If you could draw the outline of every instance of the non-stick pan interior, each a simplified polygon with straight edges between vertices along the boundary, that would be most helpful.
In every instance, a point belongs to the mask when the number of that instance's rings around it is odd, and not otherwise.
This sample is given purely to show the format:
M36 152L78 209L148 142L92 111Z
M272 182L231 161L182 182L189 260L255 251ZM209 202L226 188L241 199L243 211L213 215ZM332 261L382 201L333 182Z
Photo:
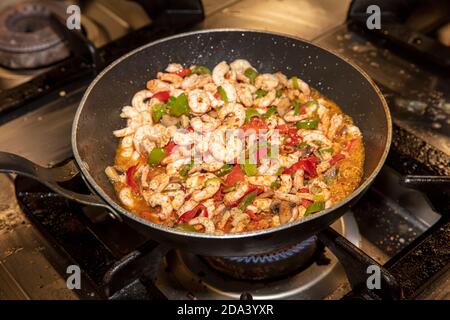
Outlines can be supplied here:
M113 163L118 140L113 136L112 131L124 127L125 121L119 117L122 107L129 104L134 93L145 88L146 81L155 77L157 71L162 71L169 63L176 62L186 65L199 64L211 67L223 60L230 62L238 58L247 59L260 72L273 72L280 71L289 76L295 75L304 80L340 105L344 111L352 117L362 132L366 149L366 157L363 181L367 179L376 168L385 151L388 140L388 115L376 90L365 76L352 66L328 51L297 39L262 32L244 31L217 30L206 32L186 34L151 44L119 60L105 70L95 81L88 90L80 106L79 117L75 122L73 135L74 151L78 153L88 177L108 196L116 201L114 191L104 172L105 167Z

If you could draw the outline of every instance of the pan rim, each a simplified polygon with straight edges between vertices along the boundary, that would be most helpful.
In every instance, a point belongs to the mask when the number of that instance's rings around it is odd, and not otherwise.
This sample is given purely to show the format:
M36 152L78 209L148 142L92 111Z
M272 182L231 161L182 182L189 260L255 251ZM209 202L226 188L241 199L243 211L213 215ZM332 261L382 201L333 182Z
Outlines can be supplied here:
M364 70L348 59L331 50L298 37L281 33L262 30L238 28L215 28L211 29L197 30L178 34L160 39L146 44L133 50L118 58L101 71L89 85L84 94L77 109L72 125L71 136L72 149L76 161L82 173L90 185L106 204L116 211L135 221L158 230L179 236L190 237L200 239L234 239L264 236L280 232L291 227L317 219L334 211L338 210L346 205L362 194L369 187L384 165L392 142L392 120L389 108L387 103L379 88ZM387 133L384 149L380 159L376 167L363 183L348 196L337 204L319 213L306 217L301 220L295 221L275 227L261 230L251 231L233 234L225 234L219 235L207 233L198 233L188 232L165 226L145 220L134 214L126 210L107 195L90 174L79 154L76 141L77 128L82 111L91 91L104 75L123 61L135 54L148 48L167 41L203 33L214 33L216 32L230 32L253 33L267 34L287 38L304 43L318 48L330 53L343 62L349 65L362 75L376 93L382 104L385 113Z

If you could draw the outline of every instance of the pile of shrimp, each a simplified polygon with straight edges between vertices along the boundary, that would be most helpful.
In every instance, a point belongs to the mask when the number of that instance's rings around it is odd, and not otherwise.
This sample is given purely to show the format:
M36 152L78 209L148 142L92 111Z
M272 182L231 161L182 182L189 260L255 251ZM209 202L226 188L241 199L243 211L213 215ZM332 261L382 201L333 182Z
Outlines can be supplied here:
M364 149L361 132L336 104L327 99L296 76L289 78L282 73L259 73L247 60L239 59L229 63L222 61L211 70L206 67L193 65L188 67L173 62L155 78L148 81L145 89L136 93L128 106L123 107L120 116L126 120L127 126L112 132L120 141L118 146L114 165L107 167L105 173L114 185L119 199L126 209L149 221L188 231L221 234L265 229L302 219L306 216L329 208L350 194L359 185L364 161ZM248 130L259 133L255 141L271 141L271 147L276 146L278 152L270 154L266 148L258 155L254 166L237 161L239 155L248 155L254 144L249 142ZM188 108L182 114L169 103L184 95ZM225 131L240 128L244 133L225 140ZM201 153L201 161L193 161L193 153Z

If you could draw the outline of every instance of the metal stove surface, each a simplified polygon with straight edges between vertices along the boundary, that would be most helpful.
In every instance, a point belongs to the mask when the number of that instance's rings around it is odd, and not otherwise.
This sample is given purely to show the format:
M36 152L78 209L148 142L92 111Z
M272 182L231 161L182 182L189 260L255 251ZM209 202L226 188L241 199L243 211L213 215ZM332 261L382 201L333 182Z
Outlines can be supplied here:
M447 92L446 81L396 58L385 58L391 54L384 50L373 50L364 39L354 34L344 24L346 11L341 2L332 4L328 1L301 1L303 19L298 19L294 7L298 1L263 1L279 11L275 16L260 1L243 1L205 1L206 20L197 28L225 26L246 27L288 33L313 41L338 51L360 64L382 85L391 104L396 103L395 117L396 133L393 147L403 154L410 155L420 163L426 164L430 158L434 159L434 166L425 165L426 169L435 173L448 173L448 119L443 117L448 114L448 100L443 92ZM1 194L0 219L0 276L0 298L36 299L55 298L95 298L99 296L93 288L88 286L84 292L75 292L65 289L64 268L69 262L66 256L62 255L34 227L20 209L14 195L13 180L1 174L0 183L2 190L10 190ZM420 193L402 189L396 182L396 173L386 167L374 185L359 203L354 213L362 235L360 243L362 250L382 264L387 261L432 225L439 217L433 212ZM71 155L69 133L74 112L87 83L80 82L63 89L57 94L32 103L22 115L6 122L2 119L0 130L0 145L2 150L18 153L43 165L49 165L62 161ZM426 107L421 104L420 93L428 90L426 83L439 91L437 98L427 97ZM327 298L339 298L349 290L345 280L339 280L339 288ZM415 88L412 93L417 95L398 98L397 93L411 85ZM327 24L323 26L316 18L317 14L326 17ZM426 121L420 121L429 111L436 116ZM169 296L182 297L180 292L166 292ZM383 68L388 65L395 71L385 73ZM219 294L211 284L208 289L215 295ZM383 60L365 60L367 55ZM399 85L398 74L405 75ZM414 140L414 147L408 147L410 139ZM303 298L297 291L292 297ZM387 184L397 191L386 190ZM160 281L174 281L161 277ZM290 23L279 23L288 19ZM414 173L415 167L408 166ZM16 270L17 265L24 266ZM176 264L182 269L183 264ZM227 296L235 297L234 293Z

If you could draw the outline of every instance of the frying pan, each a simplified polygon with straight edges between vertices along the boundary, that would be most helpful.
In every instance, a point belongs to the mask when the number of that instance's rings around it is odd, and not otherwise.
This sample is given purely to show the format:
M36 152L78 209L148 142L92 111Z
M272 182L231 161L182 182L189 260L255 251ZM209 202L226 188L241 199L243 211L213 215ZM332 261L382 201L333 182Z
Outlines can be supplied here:
M133 51L118 59L99 74L87 89L75 115L72 131L72 146L76 164L72 161L62 167L49 169L40 167L21 157L7 153L0 153L0 171L13 172L35 178L70 199L83 203L107 208L115 218L132 225L137 231L148 234L157 241L173 247L208 256L237 256L258 254L278 249L301 241L326 228L347 211L361 196L379 172L386 158L391 142L391 120L388 107L378 88L362 70L331 52L306 41L283 35L259 31L228 29L215 29L181 34L150 43ZM366 153L363 177L360 186L347 198L333 207L298 221L265 230L219 235L187 232L149 222L129 212L121 206L112 186L104 172L105 167L113 163L118 141L111 132L126 125L119 115L123 106L129 104L134 93L145 87L146 82L173 61L188 65L197 64L211 67L224 60L230 62L238 58L247 59L259 72L272 72L281 71L288 76L296 75L340 105L345 113L351 116L363 135ZM62 188L57 182L68 180L80 172L93 193L85 195Z

